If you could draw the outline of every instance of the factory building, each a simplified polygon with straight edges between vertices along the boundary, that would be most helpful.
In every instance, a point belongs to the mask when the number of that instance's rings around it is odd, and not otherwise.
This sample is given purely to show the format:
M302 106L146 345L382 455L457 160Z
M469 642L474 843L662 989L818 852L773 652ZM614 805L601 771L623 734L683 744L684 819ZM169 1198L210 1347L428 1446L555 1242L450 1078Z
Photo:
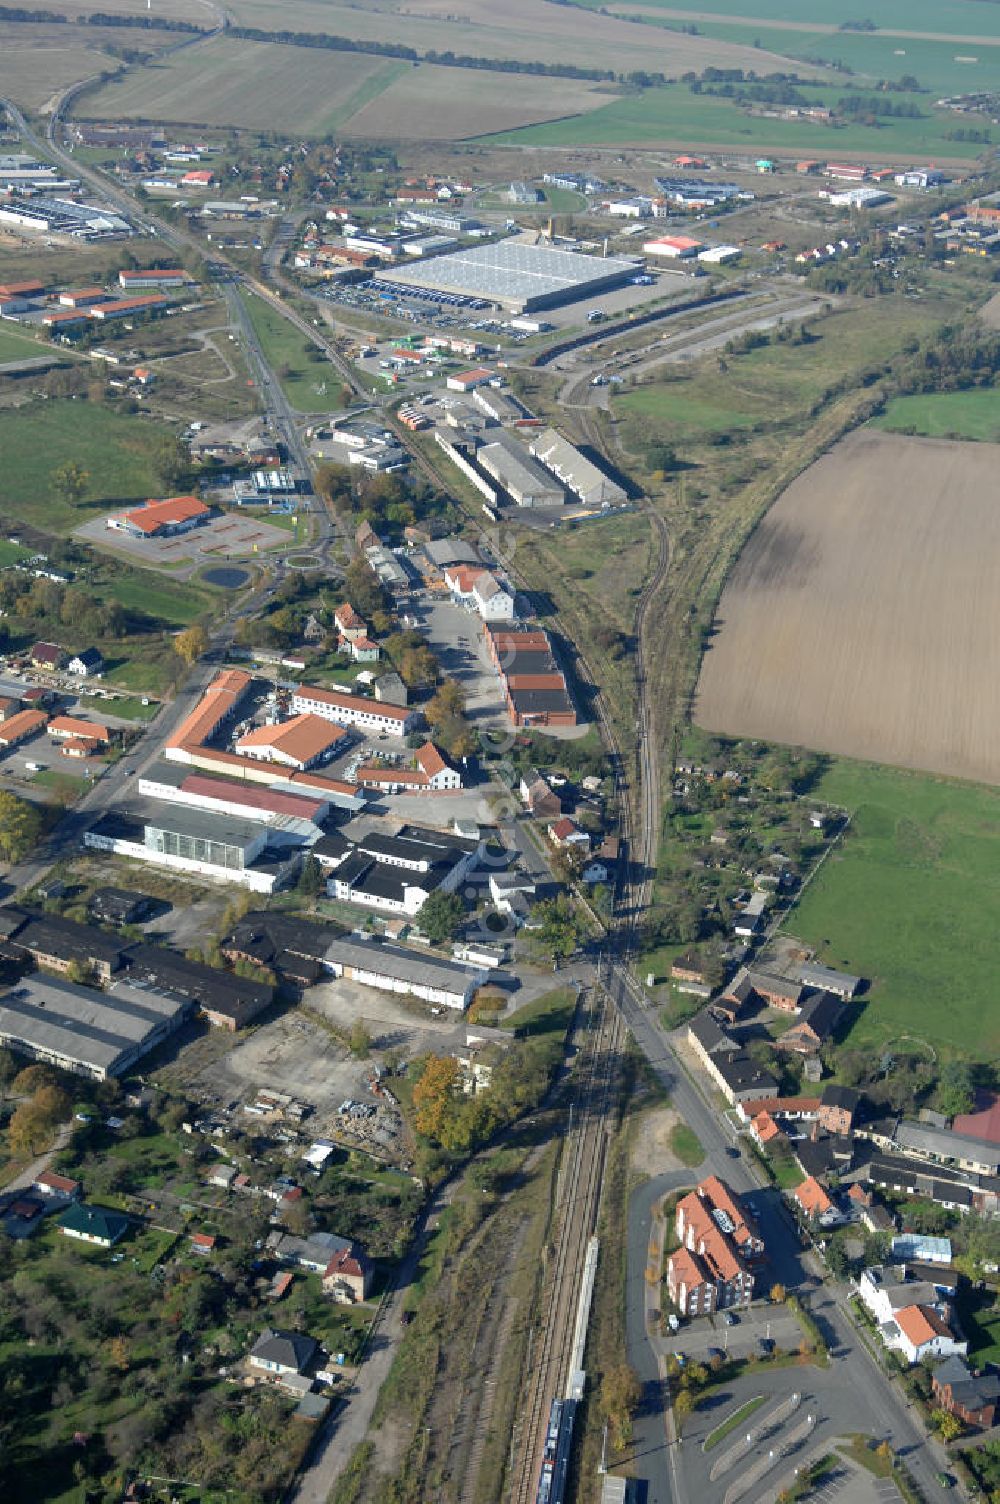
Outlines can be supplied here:
M627 494L621 485L612 480L595 464L553 429L548 429L532 440L530 447L531 454L558 477L561 482L587 507L597 509L623 505L627 500Z
M496 440L479 448L475 456L478 466L500 485L518 507L541 507L562 505L565 498L562 486L555 482L550 474L533 460L524 446L507 433L500 433Z
M120 982L114 983L107 992L36 974L24 978L16 987L0 996L0 1044L17 1052L74 1073L100 1081L126 1073L136 1061L180 1026L191 1007L183 998Z
M382 274L382 281L400 286L427 289L496 305L516 315L582 299L628 283L642 267L635 259L623 257L593 257L579 253L510 240L438 256L428 263L388 270Z

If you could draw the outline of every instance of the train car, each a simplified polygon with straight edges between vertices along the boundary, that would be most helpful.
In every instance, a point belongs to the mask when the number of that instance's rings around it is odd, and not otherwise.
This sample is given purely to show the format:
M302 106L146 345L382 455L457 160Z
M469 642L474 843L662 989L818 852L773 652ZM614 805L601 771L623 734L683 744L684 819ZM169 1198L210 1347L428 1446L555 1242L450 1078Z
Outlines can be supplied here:
M545 1441L541 1471L534 1504L565 1504L569 1466L577 1405L577 1401L573 1399L556 1399L552 1403Z

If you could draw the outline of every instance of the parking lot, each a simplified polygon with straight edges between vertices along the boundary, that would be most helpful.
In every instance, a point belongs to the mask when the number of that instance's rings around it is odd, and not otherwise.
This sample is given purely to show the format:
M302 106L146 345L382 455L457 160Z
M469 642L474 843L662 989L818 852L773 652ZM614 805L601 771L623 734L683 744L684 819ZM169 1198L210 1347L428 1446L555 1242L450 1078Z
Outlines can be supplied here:
M723 1313L683 1322L678 1333L665 1332L662 1340L664 1353L681 1353L686 1359L704 1361L711 1358L717 1352L729 1357L741 1358L761 1355L764 1346L771 1344L785 1351L796 1349L803 1336L803 1331L796 1317L782 1304L763 1303L731 1313L733 1324L728 1324Z
M224 513L182 535L162 538L134 538L122 531L108 529L104 518L93 519L75 530L74 537L93 546L112 550L145 567L154 568L169 568L174 578L187 579L196 569L233 558L244 558L289 544L290 534L252 514Z

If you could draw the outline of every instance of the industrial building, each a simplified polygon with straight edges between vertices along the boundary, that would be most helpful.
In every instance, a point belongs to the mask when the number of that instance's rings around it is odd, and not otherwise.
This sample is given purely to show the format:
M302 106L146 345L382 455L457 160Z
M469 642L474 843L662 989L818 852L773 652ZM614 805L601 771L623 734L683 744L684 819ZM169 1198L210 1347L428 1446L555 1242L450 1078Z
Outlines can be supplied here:
M211 879L234 882L255 892L270 894L280 889L298 870L300 849L307 841L299 841L290 849L275 827L239 816L223 815L183 807L169 806L132 814L124 810L107 812L84 836L84 845L91 849L105 851L155 865L188 872ZM315 828L303 821L305 837L315 839Z
M541 507L562 505L565 498L563 487L553 480L552 476L532 459L525 447L507 433L500 433L497 439L477 449L475 457L477 465L498 483L518 507Z
M486 644L501 682L512 723L516 726L571 726L578 722L565 677L555 659L548 634L539 628L519 631L487 625L485 629Z
M107 992L36 974L26 977L14 988L0 996L0 1043L16 1051L77 1074L100 1080L125 1073L136 1061L181 1025L191 1006L182 998L116 981Z
M479 986L487 980L488 971L471 971L462 965L351 937L335 940L328 949L324 964L335 977L343 976L376 989L412 995L429 1003L462 1011L469 1005Z
M696 256L703 248L703 243L692 237L681 235L668 235L659 237L643 244L643 252L647 255L670 259L685 259Z
M184 496L149 502L143 506L108 518L106 525L110 530L122 531L135 538L154 538L178 535L207 522L212 514L210 508L194 496Z
M530 453L549 470L587 507L604 509L624 504L627 500L627 494L622 486L612 480L596 465L553 429L548 429L531 441Z
M335 899L396 915L417 916L427 897L434 891L453 892L482 857L484 846L479 839L467 839L439 831L406 825L393 835L376 829L351 841L337 832L315 847L316 858L329 873L328 894Z
M593 257L579 253L512 240L466 249L436 258L429 263L383 271L382 280L397 286L427 289L497 305L516 314L586 298L627 283L642 267L635 259L622 257Z
M377 702L343 692L300 684L293 694L291 708L294 714L312 714L345 727L356 727L365 732L385 732L397 736L403 736L416 727L421 717L419 711Z
M253 728L237 741L235 750L242 755L265 762L280 763L301 771L330 760L344 740L344 733L338 728L331 726L329 721L314 714L302 713L285 722Z
M0 206L0 224L11 224L23 229L39 233L62 234L89 241L130 236L133 230L127 220L109 210L57 197L38 195L29 199L11 200Z

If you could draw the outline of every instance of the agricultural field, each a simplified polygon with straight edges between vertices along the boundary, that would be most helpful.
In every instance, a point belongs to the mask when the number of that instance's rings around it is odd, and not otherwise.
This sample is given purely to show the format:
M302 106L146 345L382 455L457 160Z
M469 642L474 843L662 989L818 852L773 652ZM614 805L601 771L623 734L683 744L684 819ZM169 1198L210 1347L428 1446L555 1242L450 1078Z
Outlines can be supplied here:
M390 82L405 65L382 58L247 42L221 37L192 49L185 49L164 62L135 70L120 82L113 80L86 98L86 115L93 118L137 118L266 129L323 136L340 127L369 97Z
M793 154L809 153L821 157L862 155L877 160L933 160L941 164L971 162L981 148L951 139L959 118L947 110L935 109L928 95L903 93L892 96L900 104L914 104L920 112L919 118L900 117L882 118L877 125L851 123L835 127L807 120L758 118L741 109L731 99L692 92L686 85L674 83L621 96L584 118L568 119L493 136L496 143L535 146L630 145L635 146L676 145L708 150L735 146L754 153ZM845 94L843 85L808 87L809 100L831 107Z
M929 33L959 37L976 37L990 34L990 18L983 10L980 0L906 0L905 6L898 0L867 0L863 15L882 31L893 31L904 26L912 34ZM708 0L707 4L699 0L698 17L715 15L765 25L777 23L793 24L815 32L836 32L843 23L858 18L858 8L851 0L833 0L829 3L803 5L802 0ZM667 17L682 15L682 9L670 0L642 0L636 5L630 0L616 0L608 8L613 11L627 11ZM604 7L605 0L573 0L576 5L588 8Z
M456 139L579 114L602 106L609 98L607 87L582 81L519 76L514 90L508 74L421 65L361 54L221 38L143 68L88 95L85 112L92 118L135 118L304 132L322 136L337 131L357 137Z
M608 87L575 80L530 77L505 73L424 65L417 67L396 64L397 73L378 97L370 99L343 127L344 135L363 138L459 140L491 131L504 131L526 120L545 120L581 115L604 106L608 98Z
M94 29L88 28L86 34L71 28L58 26L41 28L13 24L0 26L0 94L26 110L39 111L71 84L96 75L109 66L116 66L100 48Z
M863 763L834 760L815 788L817 798L845 807L851 814L850 829L788 918L786 930L818 948L822 961L865 975L872 983L846 1041L850 1047L881 1046L906 1035L981 1059L1000 1059L1000 1020L995 1005L995 918L1000 902L1000 792L989 789Z
M910 395L892 399L881 416L874 421L874 426L885 431L912 433L929 437L941 437L1000 442L1000 388L976 388L965 391Z
M991 495L1000 447L901 437L867 429L850 434L787 489L753 534L724 590L700 677L694 715L697 724L710 731L749 736L990 783L1000 783L1000 660L1000 601L994 585L1000 561L1000 522Z
M162 20L181 20L200 27L210 28L217 21L217 8L213 0L156 0L155 17ZM46 0L44 9L52 13L65 16L70 21L99 10L102 14L126 15L133 16L144 8L134 0L100 0L99 5L93 0ZM177 36L173 34L170 39L176 42Z
M234 0L227 8L238 24L268 30L285 29L303 32L320 32L362 40L390 41L415 48L420 54L431 51L524 61L563 62L585 67L612 68L617 72L658 70L670 77L711 66L772 71L787 67L788 59L753 47L751 38L743 45L693 37L602 14L591 14L568 5L539 4L537 0L508 0L500 7L488 0L464 0L458 12L452 0L367 0L363 7L340 0Z

